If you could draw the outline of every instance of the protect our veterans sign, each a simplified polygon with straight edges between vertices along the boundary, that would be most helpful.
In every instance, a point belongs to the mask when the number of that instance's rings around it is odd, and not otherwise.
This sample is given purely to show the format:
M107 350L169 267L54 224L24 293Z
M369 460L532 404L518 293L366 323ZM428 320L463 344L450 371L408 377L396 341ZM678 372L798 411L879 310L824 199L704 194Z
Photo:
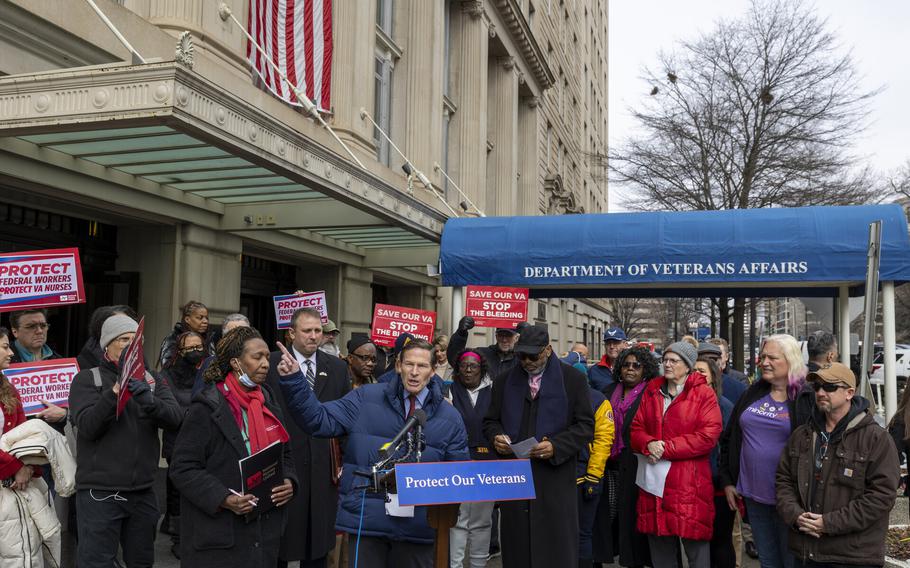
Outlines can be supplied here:
M515 328L519 322L527 321L528 299L528 288L516 288L485 286L467 286L465 309L465 315L473 318L477 327Z
M387 347L393 347L398 336L404 333L409 333L418 338L431 342L433 338L436 320L436 312L398 306L382 304L375 304L371 330L371 340L377 345Z
M395 470L399 504L407 506L490 501L524 500L536 498L530 463L528 459L510 460L491 460L452 462L396 463Z
M34 415L47 408L41 401L46 400L61 407L67 407L70 387L74 377L79 371L79 366L75 358L49 360L38 362L12 364L3 373L18 392L21 398L26 416Z
M291 317L296 310L303 308L310 308L315 309L320 312L322 324L326 324L328 320L326 301L326 296L324 291L317 291L305 293L301 295L293 294L274 296L273 299L277 325L277 329L286 329L290 328Z
M80 303L84 303L85 299L78 248L68 248L6 253L0 253L0 311L9 311L30 308L37 308Z

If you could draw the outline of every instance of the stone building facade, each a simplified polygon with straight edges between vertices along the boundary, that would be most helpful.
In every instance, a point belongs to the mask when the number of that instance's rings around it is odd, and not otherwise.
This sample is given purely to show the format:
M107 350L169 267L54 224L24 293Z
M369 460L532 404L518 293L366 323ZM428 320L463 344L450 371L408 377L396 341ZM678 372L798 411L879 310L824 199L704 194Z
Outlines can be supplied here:
M219 15L221 2L210 0L98 0L98 5L147 62L140 65L85 3L50 0L0 0L0 218L5 223L0 250L80 246L91 303L53 314L59 347L74 353L93 305L128 302L149 316L149 336L159 338L169 331L181 303L195 298L209 305L214 322L229 312L244 311L262 330L274 323L269 296L295 289L326 290L331 313L345 335L367 332L374 302L391 303L439 311L438 331L451 330L449 294L426 269L436 262L439 238L450 211L476 215L471 203L488 215L527 215L606 211L607 191L602 157L606 152L607 5L591 0L334 0L333 8L334 53L331 108L325 119L365 166L359 168L324 129L258 87L250 77L243 31ZM550 325L558 348L604 329L607 317L597 302L552 299L531 306ZM410 183L400 167L406 162L368 119L375 120L414 166L428 177L440 194ZM188 31L194 48L192 62L174 60L177 37ZM242 22L246 22L249 0L226 0L224 4Z

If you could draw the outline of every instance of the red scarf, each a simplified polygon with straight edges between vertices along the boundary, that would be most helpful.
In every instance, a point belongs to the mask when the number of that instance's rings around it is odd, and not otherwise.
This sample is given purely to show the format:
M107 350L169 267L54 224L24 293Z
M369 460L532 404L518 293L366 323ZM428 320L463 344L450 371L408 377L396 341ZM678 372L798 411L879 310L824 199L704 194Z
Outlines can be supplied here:
M288 442L289 436L286 430L278 419L264 404L264 397L261 389L257 387L252 390L248 390L240 384L235 373L231 371L227 375L220 389L231 407L239 428L243 430L244 425L240 409L246 411L248 420L248 435L251 455L277 441Z

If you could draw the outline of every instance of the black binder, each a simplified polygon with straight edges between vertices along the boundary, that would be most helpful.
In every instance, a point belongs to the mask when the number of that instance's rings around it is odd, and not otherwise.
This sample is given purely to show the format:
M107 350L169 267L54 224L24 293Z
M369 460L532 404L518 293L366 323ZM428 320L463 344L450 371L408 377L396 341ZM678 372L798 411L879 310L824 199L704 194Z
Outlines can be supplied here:
M283 453L283 444L277 441L258 452L240 460L239 464L242 483L242 494L253 494L258 499L258 503L249 516L254 516L267 511L275 506L271 496L272 489L284 482L283 465L282 457Z

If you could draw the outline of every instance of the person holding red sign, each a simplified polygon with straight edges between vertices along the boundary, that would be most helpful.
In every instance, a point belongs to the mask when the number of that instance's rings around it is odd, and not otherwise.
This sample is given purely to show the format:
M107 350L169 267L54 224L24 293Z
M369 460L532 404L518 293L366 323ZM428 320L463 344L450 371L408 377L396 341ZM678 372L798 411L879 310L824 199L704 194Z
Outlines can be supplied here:
M128 386L131 396L118 418L117 413L122 365L121 356L136 336L138 323L127 315L114 315L104 321L99 343L104 347L104 359L98 368L81 370L73 380L69 400L73 423L77 430L76 498L79 536L76 562L80 568L111 568L120 547L128 567L151 567L154 561L154 536L159 516L157 500L153 487L160 457L159 428L179 428L183 414L166 382L156 381L147 374L147 380L130 379Z
M495 333L496 343L486 347L478 347L474 349L487 360L490 376L495 378L504 373L511 371L517 364L518 360L513 351L514 346L519 336L517 329L505 328L497 328ZM468 340L468 332L475 327L474 317L466 316L461 318L457 328L450 338L447 350L447 356L450 361L455 359L465 348Z
M10 366L14 353L10 341L10 331L0 326L0 405L2 420L2 434L25 422L26 418L18 392L2 372ZM10 481L9 487L18 490L25 490L32 478L41 476L41 466L28 466L24 464L17 458L0 450L0 480Z

